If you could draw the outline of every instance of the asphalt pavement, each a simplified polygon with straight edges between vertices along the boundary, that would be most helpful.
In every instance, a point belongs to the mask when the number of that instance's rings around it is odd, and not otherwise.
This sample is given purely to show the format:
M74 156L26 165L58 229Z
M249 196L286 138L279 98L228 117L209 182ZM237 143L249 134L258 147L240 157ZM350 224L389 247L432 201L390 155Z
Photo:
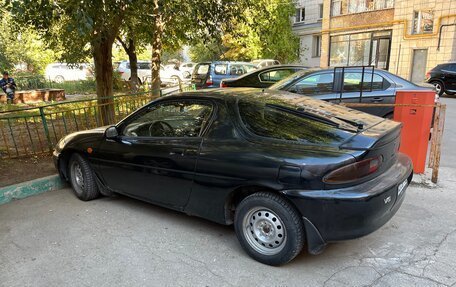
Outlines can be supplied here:
M442 165L439 184L435 189L413 184L408 188L403 205L390 222L372 234L359 239L330 244L322 254L313 256L304 251L293 262L281 267L270 267L257 262L247 256L238 243L232 227L224 226L121 196L100 199L89 202L78 201L68 188L39 195L0 206L0 286L456 286L456 163L455 132L451 129L456 123L456 117L452 112L456 107L456 99L444 98L444 102L448 105L446 127L443 146Z

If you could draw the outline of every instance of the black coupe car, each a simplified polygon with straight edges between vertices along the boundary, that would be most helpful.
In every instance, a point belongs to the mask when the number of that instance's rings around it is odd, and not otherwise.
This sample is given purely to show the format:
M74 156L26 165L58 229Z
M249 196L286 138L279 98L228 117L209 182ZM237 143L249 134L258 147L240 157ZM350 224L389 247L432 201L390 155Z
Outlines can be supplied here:
M276 65L274 66L270 66L252 71L241 76L234 78L229 78L223 79L220 83L220 87L224 88L231 87L244 87L263 88L267 88L279 81L290 76L295 73L302 70L308 69L308 67L297 65Z
M56 166L61 176L70 182L77 197L83 200L91 200L103 195L118 193L225 224L233 224L241 245L251 257L266 264L277 265L287 263L300 253L306 240L309 253L316 254L322 251L327 242L355 238L371 233L387 222L400 207L412 175L412 166L409 158L398 152L401 124L354 110L290 93L255 89L219 89L210 91L196 91L160 98L143 107L115 125L71 134L60 140L54 152Z

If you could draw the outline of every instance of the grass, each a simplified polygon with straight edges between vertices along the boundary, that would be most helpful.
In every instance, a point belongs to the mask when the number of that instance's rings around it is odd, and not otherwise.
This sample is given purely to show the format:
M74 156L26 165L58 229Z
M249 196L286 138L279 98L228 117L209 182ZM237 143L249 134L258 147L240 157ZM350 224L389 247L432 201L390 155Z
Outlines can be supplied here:
M66 81L62 83L52 83L51 86L54 89L64 89L66 95L79 94L91 94L96 92L96 85L95 81L91 80L81 80L77 81Z

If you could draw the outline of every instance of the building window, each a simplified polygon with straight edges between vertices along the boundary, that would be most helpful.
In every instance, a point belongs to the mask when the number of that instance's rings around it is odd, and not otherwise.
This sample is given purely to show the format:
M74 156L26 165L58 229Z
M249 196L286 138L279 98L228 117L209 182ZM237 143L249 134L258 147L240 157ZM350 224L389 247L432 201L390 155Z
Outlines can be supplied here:
M323 19L323 4L319 4L319 19Z
M424 34L431 33L433 32L434 16L433 11L414 11L413 25L412 29L413 29L412 33L415 34Z
M304 22L305 20L305 8L299 8L297 9L296 10L296 17L295 21L298 23L299 22Z
M312 41L312 57L320 57L321 53L321 36L319 35L315 35L317 36L313 36Z
M332 0L331 5L331 16L337 16L342 15L342 0Z
M333 36L330 39L330 53L329 66L346 66L373 65L378 68L384 69L388 69L391 38L391 31L382 31L381 33L375 32L360 33L347 35Z

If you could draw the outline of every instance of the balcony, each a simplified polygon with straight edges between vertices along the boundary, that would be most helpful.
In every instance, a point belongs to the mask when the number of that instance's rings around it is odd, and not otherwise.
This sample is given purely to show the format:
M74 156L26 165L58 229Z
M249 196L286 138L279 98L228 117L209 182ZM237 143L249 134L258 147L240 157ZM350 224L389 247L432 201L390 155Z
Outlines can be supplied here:
M337 16L375 11L394 8L394 0L332 0L331 7L331 16Z

